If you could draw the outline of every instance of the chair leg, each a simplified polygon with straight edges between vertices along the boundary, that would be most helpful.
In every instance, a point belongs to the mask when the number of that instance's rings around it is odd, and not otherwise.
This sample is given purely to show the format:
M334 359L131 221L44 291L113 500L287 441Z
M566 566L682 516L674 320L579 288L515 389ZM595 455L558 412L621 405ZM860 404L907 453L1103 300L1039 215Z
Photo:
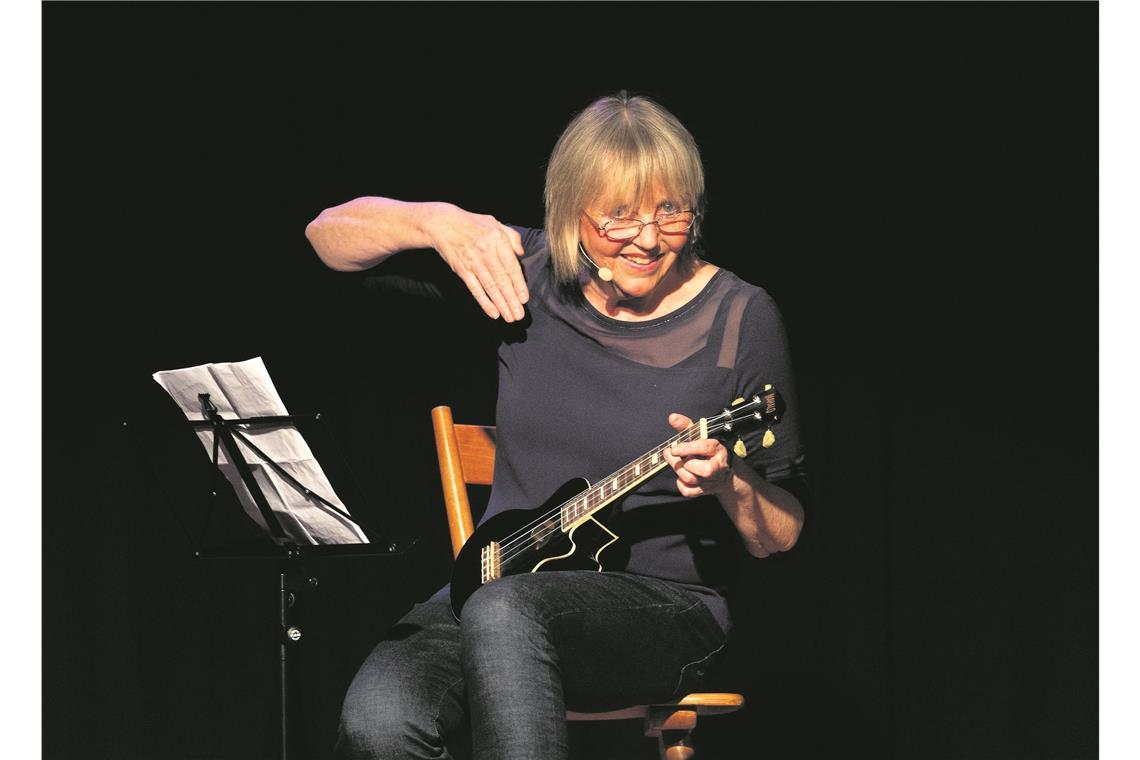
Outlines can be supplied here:
M694 757L695 751L691 742L691 731L687 730L662 731L658 738L660 755L661 760L689 760Z
M697 712L673 706L650 706L645 721L645 735L658 737L661 760L689 760L696 754L691 743L691 731L695 728L697 720Z

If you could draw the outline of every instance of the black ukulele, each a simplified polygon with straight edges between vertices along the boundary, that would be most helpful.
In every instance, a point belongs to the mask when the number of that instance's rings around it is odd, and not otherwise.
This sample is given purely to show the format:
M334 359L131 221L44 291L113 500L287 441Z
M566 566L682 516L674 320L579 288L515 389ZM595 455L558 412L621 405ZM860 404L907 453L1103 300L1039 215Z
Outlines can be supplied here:
M716 416L701 419L594 485L582 478L575 478L558 489L547 501L537 508L505 511L490 518L478 528L466 542L455 561L451 579L450 597L452 610L457 620L466 601L481 585L511 575L542 570L588 569L598 571L603 569L601 554L620 538L595 518L596 514L667 466L663 452L674 444L713 437L725 439L742 426L759 423L767 425L763 445L768 448L775 440L770 428L781 419L785 405L778 392L769 384L762 393L747 401L739 399ZM737 455L744 457L743 442L738 440L733 448Z

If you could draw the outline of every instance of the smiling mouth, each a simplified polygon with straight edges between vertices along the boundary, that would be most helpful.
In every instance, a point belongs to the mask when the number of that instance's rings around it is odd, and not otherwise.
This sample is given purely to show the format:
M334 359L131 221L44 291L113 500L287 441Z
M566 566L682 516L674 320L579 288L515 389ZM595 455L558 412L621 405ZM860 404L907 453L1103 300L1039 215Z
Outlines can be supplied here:
M638 256L623 254L619 254L620 257L636 265L643 266L651 264L655 262L661 258L661 255L649 256Z

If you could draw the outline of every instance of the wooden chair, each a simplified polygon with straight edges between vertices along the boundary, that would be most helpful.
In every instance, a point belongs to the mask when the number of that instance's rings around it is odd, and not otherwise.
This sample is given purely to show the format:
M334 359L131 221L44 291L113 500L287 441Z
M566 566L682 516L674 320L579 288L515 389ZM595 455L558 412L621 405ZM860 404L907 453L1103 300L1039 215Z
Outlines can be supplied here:
M496 444L496 429L492 426L455 424L449 406L438 406L431 410L441 479L453 551L456 556L473 531L474 526L467 489L467 484L488 485L492 484ZM673 702L634 706L620 710L598 713L566 712L569 721L589 721L631 719L642 719L646 736L658 738L661 760L689 760L694 754L690 736L699 716L734 712L744 705L743 695L731 693L693 693Z

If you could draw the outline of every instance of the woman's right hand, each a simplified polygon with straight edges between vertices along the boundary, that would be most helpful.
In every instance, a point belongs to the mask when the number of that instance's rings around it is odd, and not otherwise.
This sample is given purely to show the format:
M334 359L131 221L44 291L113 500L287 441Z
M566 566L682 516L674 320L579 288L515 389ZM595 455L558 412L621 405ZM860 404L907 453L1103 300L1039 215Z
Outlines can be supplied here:
M517 231L497 221L493 216L471 213L451 204L435 204L428 229L433 246L444 260L463 281L484 312L493 319L502 317L505 322L513 322L524 318L523 304L527 302L529 294L518 258L524 253L521 237Z

